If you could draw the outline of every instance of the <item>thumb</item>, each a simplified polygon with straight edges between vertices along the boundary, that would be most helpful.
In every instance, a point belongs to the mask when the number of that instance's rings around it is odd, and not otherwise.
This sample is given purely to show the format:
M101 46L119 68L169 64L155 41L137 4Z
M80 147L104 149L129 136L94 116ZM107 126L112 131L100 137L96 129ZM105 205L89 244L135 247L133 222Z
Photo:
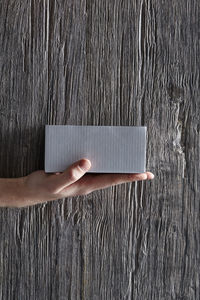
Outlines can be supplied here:
M52 178L51 185L53 185L53 190L55 194L60 193L63 189L72 184L78 180L89 170L91 166L91 162L87 159L84 158L74 163L70 166L62 173L57 175ZM52 186L51 189L52 191Z

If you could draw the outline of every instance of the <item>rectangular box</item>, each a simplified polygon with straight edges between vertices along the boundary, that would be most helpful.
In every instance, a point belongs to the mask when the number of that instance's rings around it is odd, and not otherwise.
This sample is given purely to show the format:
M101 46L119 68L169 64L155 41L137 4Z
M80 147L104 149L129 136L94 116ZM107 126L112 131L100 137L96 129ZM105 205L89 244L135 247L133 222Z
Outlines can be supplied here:
M87 158L91 161L92 165L88 173L140 173L146 171L146 126L82 126L72 125L45 125L45 172L62 172L69 166L76 161L82 158Z

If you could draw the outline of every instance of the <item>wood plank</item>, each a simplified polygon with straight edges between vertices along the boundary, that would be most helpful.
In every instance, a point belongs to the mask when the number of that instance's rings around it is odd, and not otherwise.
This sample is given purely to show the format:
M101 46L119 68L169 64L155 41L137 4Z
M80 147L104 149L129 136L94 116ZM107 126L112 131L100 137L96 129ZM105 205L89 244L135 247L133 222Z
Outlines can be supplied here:
M174 2L142 0L133 1L79 0L42 1L2 0L0 6L0 146L0 177L14 177L23 176L35 170L44 168L44 124L101 125L143 125L148 127L147 168L155 174L154 181L125 184L94 192L86 196L63 199L27 208L17 209L0 208L0 299L107 299L199 299L199 269L200 265L199 208L200 185L199 172L200 95L199 90L199 1L178 0Z

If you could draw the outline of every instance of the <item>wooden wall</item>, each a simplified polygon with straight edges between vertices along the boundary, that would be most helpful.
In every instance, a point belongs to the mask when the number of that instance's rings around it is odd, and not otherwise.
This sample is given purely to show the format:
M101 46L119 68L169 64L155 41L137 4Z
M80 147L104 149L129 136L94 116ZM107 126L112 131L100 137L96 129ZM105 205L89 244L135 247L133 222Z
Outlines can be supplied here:
M200 157L200 78L199 74L200 58L200 33L199 29L200 11L199 1L181 0L66 0L1 0L0 7L0 177L21 177L44 167L44 124L95 125L144 125L148 127L147 146L147 169L156 174L153 181L124 184L79 197L63 199L27 208L16 209L0 208L0 299L7 300L57 299L112 300L132 299L143 300L199 299L200 291L200 181L199 177Z

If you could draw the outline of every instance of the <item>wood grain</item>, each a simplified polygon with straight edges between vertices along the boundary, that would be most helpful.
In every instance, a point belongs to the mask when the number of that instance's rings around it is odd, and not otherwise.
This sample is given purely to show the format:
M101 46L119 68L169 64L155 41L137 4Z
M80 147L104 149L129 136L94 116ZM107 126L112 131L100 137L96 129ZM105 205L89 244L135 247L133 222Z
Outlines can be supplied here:
M16 209L1 208L0 213L0 299L6 300L49 299L90 299L94 300L149 299L161 300L182 299L199 299L200 237L199 177L200 161L200 123L199 28L200 12L199 1L178 0L173 2L160 0L111 1L85 0L52 1L46 0L1 0L0 7L0 162L0 177L17 177L26 175L35 170L44 168L44 124L99 125L144 125L148 127L147 168L156 175L153 181L124 184L75 198L62 199L28 208Z

